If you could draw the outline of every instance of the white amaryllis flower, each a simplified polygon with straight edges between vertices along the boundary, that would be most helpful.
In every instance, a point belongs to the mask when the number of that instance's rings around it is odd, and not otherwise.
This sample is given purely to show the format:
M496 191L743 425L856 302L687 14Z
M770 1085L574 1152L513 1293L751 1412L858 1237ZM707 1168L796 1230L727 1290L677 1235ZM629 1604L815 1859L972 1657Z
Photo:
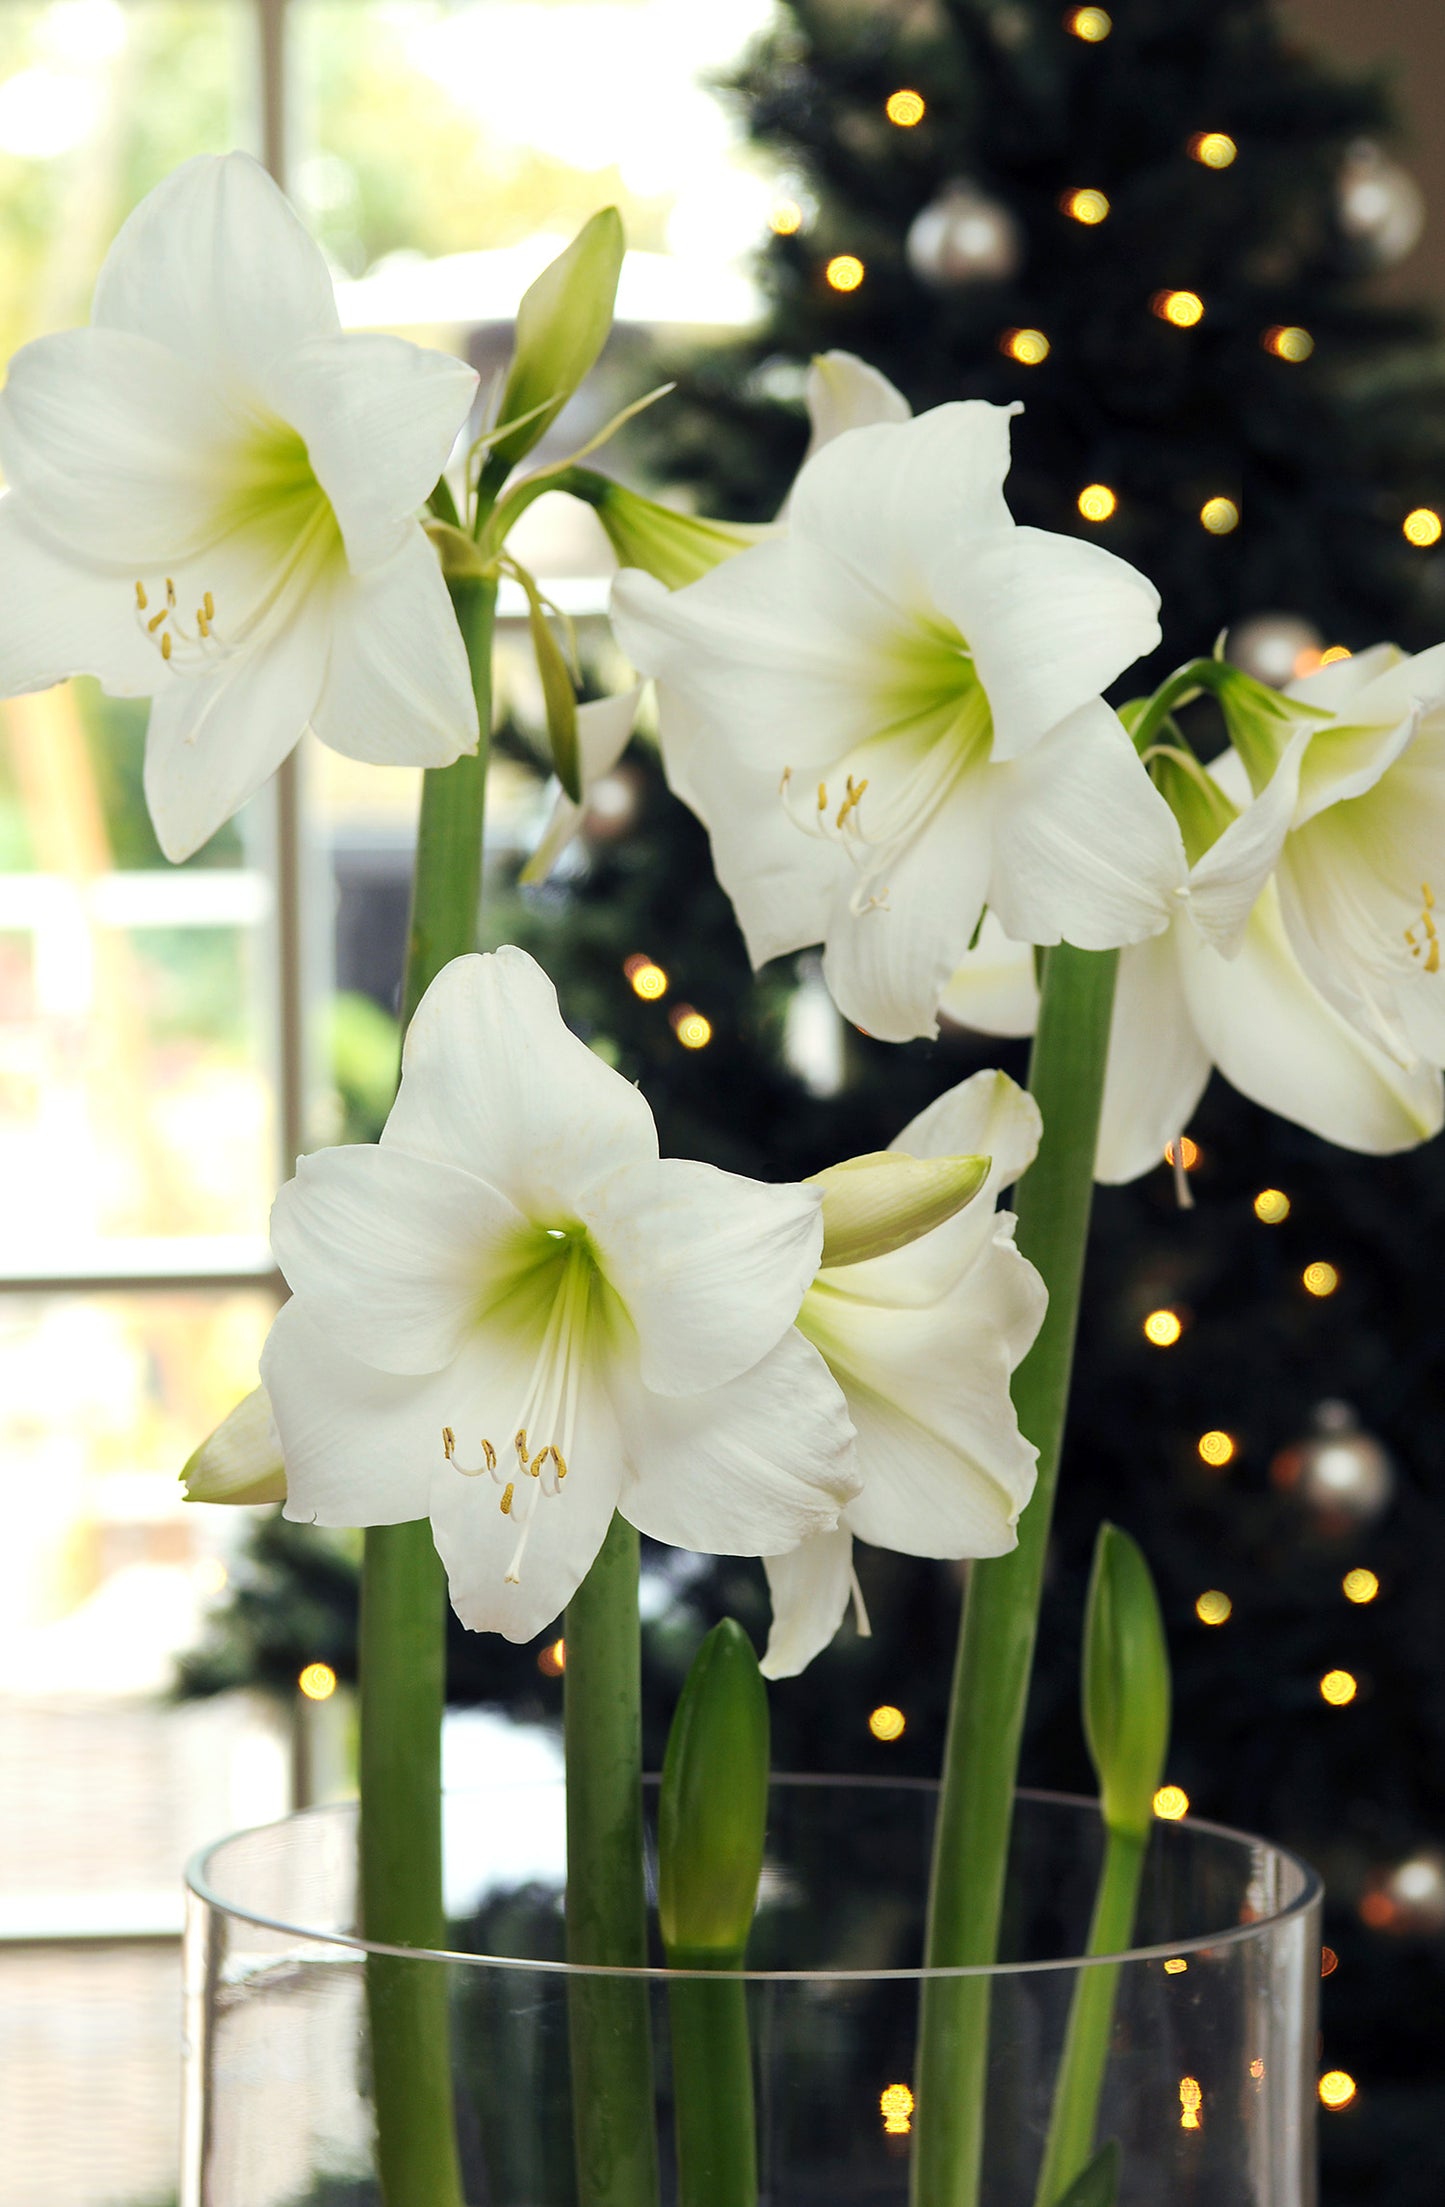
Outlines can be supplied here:
M940 998L988 905L1014 939L1106 947L1162 929L1185 872L1177 831L1100 689L1158 640L1157 595L1143 577L1096 545L1016 526L1003 499L1012 409L967 401L838 434L803 465L788 508L787 528L671 594L649 575L624 571L613 588L613 623L624 650L658 681L663 756L671 784L709 826L717 874L731 897L755 962L823 940L825 976L839 1008L873 1034L899 1040L935 1032Z
M570 798L555 776L549 786L553 802L543 833L519 877L524 884L536 884L546 880L583 825L594 788L615 767L630 741L642 687L637 685L628 690L584 704L577 709L577 749L582 795L580 803Z
M1229 754L1207 772L1165 749L1152 766L1181 823L1192 864L1188 896L1166 932L1120 952L1095 1170L1104 1183L1128 1182L1156 1165L1189 1123L1215 1066L1251 1100L1345 1148L1381 1155L1415 1146L1439 1131L1445 1111L1440 1073L1425 1065L1404 1068L1350 1024L1320 993L1300 964L1282 920L1279 890L1270 875L1288 827L1303 738L1299 737L1281 773L1253 805L1239 761ZM952 1016L986 1033L1029 1032L1038 1007L1030 951L982 941L954 978L944 1002Z
M850 1421L820 1355L791 1329L823 1244L820 1189L766 1186L698 1163L659 1159L653 1118L642 1096L565 1029L547 976L519 949L454 960L428 990L407 1034L402 1084L379 1146L332 1149L303 1160L273 1210L273 1248L294 1293L274 1324L261 1364L285 1456L288 1517L350 1527L429 1518L462 1622L524 1641L556 1617L588 1571L616 1508L641 1531L681 1547L745 1554L786 1547L831 1524L855 1488Z
M1257 791L1282 778L1294 796L1278 871L1280 909L1293 949L1317 988L1363 1035L1407 1065L1445 1065L1445 972L1442 967L1438 900L1445 900L1445 644L1411 658L1384 644L1289 684L1278 717L1256 709L1255 693L1241 681L1222 688L1220 698L1244 772Z
M775 1618L762 1669L772 1677L795 1675L832 1639L855 1592L853 1536L901 1553L947 1559L998 1555L1016 1546L1018 1517L1033 1490L1037 1450L1021 1435L1010 1396L1010 1375L1030 1347L1043 1317L1047 1296L1037 1271L1013 1246L1014 1218L994 1210L997 1193L1017 1179L1036 1152L1041 1125L1034 1100L1001 1073L983 1071L944 1095L902 1130L891 1149L918 1158L983 1155L992 1159L987 1177L968 1207L905 1246L854 1264L823 1267L803 1299L797 1327L821 1353L843 1393L854 1424L861 1491L844 1509L839 1528L804 1541L793 1553L766 1559Z
M364 761L440 766L477 745L477 716L465 655L437 560L416 518L467 415L477 378L465 363L390 336L342 333L327 265L274 183L244 154L189 161L142 201L116 238L98 278L90 328L41 338L15 355L0 403L0 458L10 489L0 506L0 695L40 689L72 674L93 674L112 694L153 697L145 761L145 791L162 850L177 861L201 845L279 765L308 723L330 747Z

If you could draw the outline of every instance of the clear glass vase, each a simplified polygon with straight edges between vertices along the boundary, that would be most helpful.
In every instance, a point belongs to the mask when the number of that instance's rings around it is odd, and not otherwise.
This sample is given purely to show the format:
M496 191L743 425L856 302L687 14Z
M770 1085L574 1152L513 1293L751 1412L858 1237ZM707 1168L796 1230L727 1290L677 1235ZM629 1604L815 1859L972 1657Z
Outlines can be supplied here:
M560 1785L548 1782L449 1795L446 1828L449 1953L370 1949L356 1934L356 1806L317 1809L216 1843L190 1866L187 1944L187 2069L182 2207L379 2207L366 1979L380 1970L439 1973L449 2014L457 2134L467 2207L575 2207L568 2010L598 1978L564 1963L565 1812ZM1158 1824L1149 1848L1134 1948L1115 1965L1079 1960L1101 1856L1095 1804L1059 1796L1022 1794L1015 1821L1003 1960L992 1970L982 2207L1032 2207L1068 2017L1083 1972L1115 1967L1115 1999L1096 2135L1120 2141L1120 2207L1313 2207L1320 1884L1310 1868L1273 1845L1198 1821ZM934 1789L929 1785L802 1778L774 1785L763 1883L743 1996L750 2038L761 2207L906 2207L916 2119L912 2094ZM667 1972L603 1972L650 2028L662 2207L678 2197Z

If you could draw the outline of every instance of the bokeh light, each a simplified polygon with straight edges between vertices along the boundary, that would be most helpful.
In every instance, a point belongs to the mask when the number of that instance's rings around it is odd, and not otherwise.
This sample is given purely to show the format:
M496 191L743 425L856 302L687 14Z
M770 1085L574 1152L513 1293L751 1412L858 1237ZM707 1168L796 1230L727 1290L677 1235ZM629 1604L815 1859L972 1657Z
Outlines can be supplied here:
M1165 1974L1176 1975L1186 1973L1188 1966L1187 1960L1182 1957L1174 1957L1165 1961L1163 1966Z
M1206 531L1215 535L1231 534L1240 521L1240 512L1236 502L1225 496L1220 495L1209 498L1200 510L1199 518Z
M1160 319L1177 328L1191 328L1198 324L1204 316L1204 304L1199 295L1191 291L1165 289L1155 293L1151 301L1151 310Z
M999 341L1000 350L1020 364L1031 366L1041 364L1048 356L1051 348L1047 336L1040 330L1033 328L1010 328L1003 333Z
M1117 509L1118 502L1116 493L1107 484L1095 483L1087 486L1079 493L1077 501L1078 512L1087 520L1098 523L1110 519Z
M1276 325L1268 328L1262 333L1260 342L1264 349L1276 357L1288 362L1297 363L1306 360L1315 348L1315 340L1305 328L1293 325L1282 326Z
M1320 1972L1322 1979L1331 1975L1338 1969L1339 1959L1337 1953L1328 1946L1323 1946L1321 1950L1321 1961Z
M884 1704L872 1710L868 1719L869 1730L876 1739L885 1742L892 1742L901 1737L906 1727L906 1720L902 1711L895 1706Z
M1196 1614L1201 1622L1210 1626L1218 1626L1227 1621L1232 1613L1232 1601L1226 1593L1218 1589L1209 1589L1199 1595L1194 1605Z
M1317 1298L1325 1298L1334 1293L1339 1285L1340 1276L1336 1267L1328 1262L1316 1261L1306 1266L1302 1274L1302 1283L1309 1294Z
M1436 544L1441 538L1443 524L1439 513L1427 507L1413 509L1406 517L1402 525L1403 532L1407 540L1416 547L1427 548Z
M623 971L637 996L646 1001L654 1001L665 994L668 984L668 976L662 968L643 953L632 954L624 963Z
M1237 144L1228 134L1221 132L1201 132L1191 137L1187 147L1190 157L1203 166L1216 170L1231 166L1237 155Z
M704 1048L711 1041L713 1032L712 1025L706 1017L690 1005L678 1005L670 1016L673 1028L679 1042L690 1051Z
M1253 1206L1256 1217L1262 1222L1271 1225L1282 1223L1290 1214L1291 1206L1290 1198L1281 1190L1267 1187L1256 1195Z
M885 2086L879 2096L879 2106L885 2134L891 2136L905 2136L911 2131L911 2120L915 2104L913 2092L906 2083L898 2082Z
M1325 648L1320 655L1320 666L1330 665L1351 659L1353 654L1349 647L1337 644Z
M1233 1436L1221 1429L1211 1429L1200 1436L1197 1446L1197 1453L1202 1461L1214 1468L1220 1468L1232 1461L1237 1451L1237 1444Z
M885 112L889 121L901 128L911 128L920 123L926 112L926 102L915 89L901 88L891 94L885 103Z
M1088 43L1097 43L1107 38L1112 30L1112 18L1105 9L1095 6L1085 6L1073 9L1065 18L1065 26L1072 35Z
M1155 1346L1166 1347L1174 1345L1180 1339L1184 1326L1178 1314L1172 1310L1162 1308L1150 1312L1143 1322L1143 1331L1147 1339Z
M1330 2070L1319 2079L1318 2092L1320 2100L1327 2109L1338 2110L1347 2106L1357 2095L1356 2081L1347 2073L1341 2070Z
M1095 188L1080 188L1066 192L1061 201L1062 210L1073 220L1087 227L1097 226L1106 219L1110 211L1110 203L1106 194Z
M536 1658L538 1670L545 1676L554 1678L563 1675L565 1668L565 1640L559 1639L544 1646Z
M1180 2128L1196 2131L1202 2127L1200 2112L1203 2096L1202 2089L1197 2080L1189 2075L1180 2080L1179 2095L1181 2106Z
M319 1702L329 1699L336 1691L338 1680L334 1669L324 1662L316 1661L305 1666L300 1673L297 1682L301 1693L308 1699Z
M776 202L769 216L769 225L773 232L780 236L792 236L801 229L803 221L803 210L797 201L784 199Z
M855 255L843 254L831 258L825 269L825 278L830 287L841 293L850 293L861 287L865 274L864 262Z
M1182 1819L1188 1812L1189 1798L1185 1790L1176 1785L1167 1784L1157 1789L1152 1798L1153 1815L1162 1820L1175 1821Z
M1185 1135L1180 1138L1179 1149L1183 1169L1187 1172L1193 1170L1199 1162L1200 1152L1198 1145L1191 1137ZM1163 1154L1165 1162L1172 1166L1176 1163L1176 1144L1172 1141L1166 1144Z
M1358 1682L1354 1675L1342 1669L1335 1669L1326 1673L1320 1681L1319 1690L1323 1699L1332 1706L1345 1706L1354 1700L1358 1691Z
M1375 1599L1379 1591L1379 1579L1373 1571L1362 1567L1356 1567L1347 1572L1342 1581L1342 1589L1346 1597L1352 1604L1361 1605L1367 1604Z

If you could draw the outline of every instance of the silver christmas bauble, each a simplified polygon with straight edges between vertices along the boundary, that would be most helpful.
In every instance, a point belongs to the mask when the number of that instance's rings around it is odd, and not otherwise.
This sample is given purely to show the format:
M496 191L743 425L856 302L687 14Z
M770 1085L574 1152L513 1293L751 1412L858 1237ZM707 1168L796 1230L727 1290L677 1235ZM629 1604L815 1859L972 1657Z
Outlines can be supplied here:
M1278 688L1318 665L1323 639L1316 627L1302 617L1285 613L1265 613L1244 620L1227 631L1226 654L1229 661L1268 686Z
M1418 242L1424 227L1426 207L1423 191L1413 177L1371 140L1359 140L1349 149L1341 168L1337 188L1338 221L1345 236L1360 247L1374 266L1391 266L1404 259Z
M1390 1459L1382 1445L1362 1429L1351 1405L1330 1399L1316 1406L1310 1434L1299 1447L1296 1485L1301 1497L1321 1519L1352 1527L1380 1518L1393 1500L1396 1482Z
M973 282L1006 279L1016 272L1021 259L1022 236L1019 224L1011 212L962 179L946 186L939 196L914 219L907 236L905 251L910 268L921 281L944 291Z

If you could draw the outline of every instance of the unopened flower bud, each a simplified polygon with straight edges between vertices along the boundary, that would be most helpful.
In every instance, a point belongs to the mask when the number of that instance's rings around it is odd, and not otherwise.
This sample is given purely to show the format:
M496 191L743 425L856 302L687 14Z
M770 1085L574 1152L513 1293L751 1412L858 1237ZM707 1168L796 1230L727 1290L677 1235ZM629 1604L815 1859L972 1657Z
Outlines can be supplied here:
M595 510L622 567L641 569L672 590L695 582L725 560L774 533L770 525L728 524L678 511L650 500L593 471L575 470L567 486Z
M243 1398L186 1462L181 1474L188 1502L251 1504L285 1501L288 1490L281 1445L268 1395L260 1385Z
M823 1188L824 1267L842 1266L885 1255L912 1242L955 1215L977 1194L987 1180L991 1160L980 1156L911 1157L898 1151L868 1153L842 1162L813 1176L810 1184Z
M1106 1521L1099 1529L1088 1593L1084 1635L1083 1718L1089 1752L1097 1775L1104 1823L1112 1831L1142 1840L1151 1828L1153 1798L1162 1778L1171 1722L1170 1671L1163 1619L1149 1569L1139 1546L1124 1532Z
M614 206L599 211L528 289L518 308L512 361L498 416L499 424L516 423L516 428L492 443L487 465L502 476L538 442L594 365L609 334L625 246L621 217Z
M677 1968L739 1968L754 1915L763 1855L769 1771L769 1717L766 1691L750 1639L736 1622L725 1618L708 1634L691 1666L673 1721L665 1757L659 1805L659 1920L668 1961Z

